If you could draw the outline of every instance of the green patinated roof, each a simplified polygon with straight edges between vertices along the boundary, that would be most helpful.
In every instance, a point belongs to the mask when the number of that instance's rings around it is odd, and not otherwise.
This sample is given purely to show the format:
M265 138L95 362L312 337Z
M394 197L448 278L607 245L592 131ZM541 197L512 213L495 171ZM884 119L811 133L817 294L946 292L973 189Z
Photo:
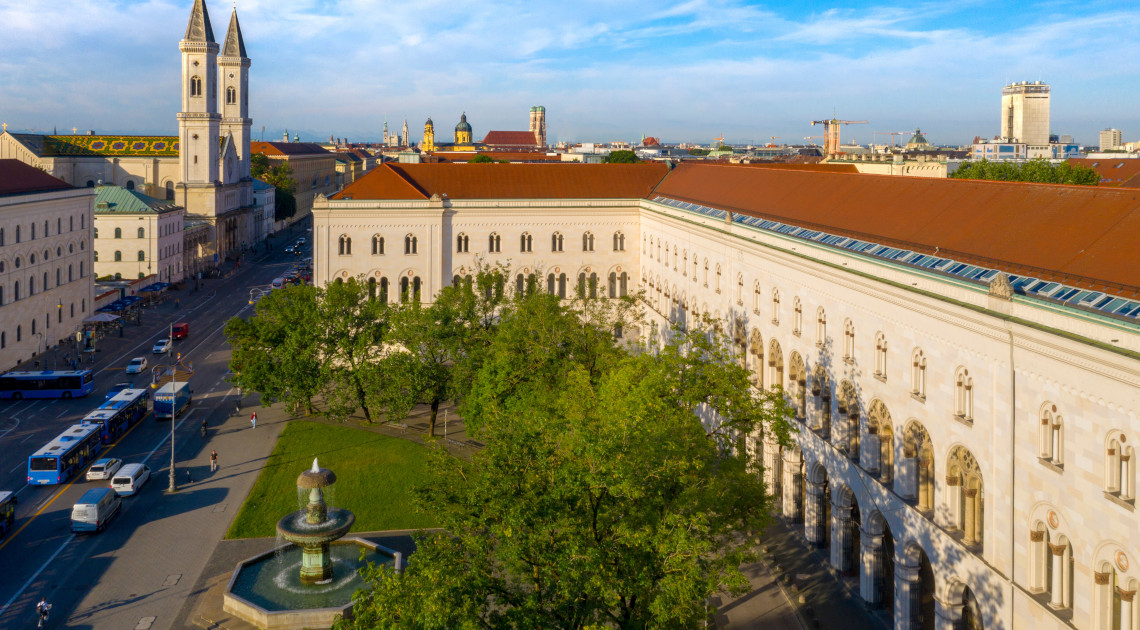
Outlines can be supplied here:
M48 135L13 133L13 137L39 157L86 156L134 156L179 157L179 138L175 136L88 135Z
M181 208L171 202L159 199L131 190L117 186L100 186L95 188L96 193L95 206L95 214L107 214L111 213L128 214L137 214L158 213L170 211Z

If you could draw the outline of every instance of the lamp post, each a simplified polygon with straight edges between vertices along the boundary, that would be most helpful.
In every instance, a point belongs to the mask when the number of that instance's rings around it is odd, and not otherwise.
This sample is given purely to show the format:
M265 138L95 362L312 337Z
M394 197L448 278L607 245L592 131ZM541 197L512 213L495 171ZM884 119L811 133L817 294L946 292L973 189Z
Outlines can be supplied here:
M175 470L175 436L174 432L176 415L176 405L175 394L177 387L176 383L177 379L176 365L174 365L172 347L173 335L172 330L173 326L173 322L171 322L169 331L167 352L170 359L171 367L172 384L171 401L172 410L170 422L171 424L171 432L170 436L171 446L169 480L168 492L177 492Z

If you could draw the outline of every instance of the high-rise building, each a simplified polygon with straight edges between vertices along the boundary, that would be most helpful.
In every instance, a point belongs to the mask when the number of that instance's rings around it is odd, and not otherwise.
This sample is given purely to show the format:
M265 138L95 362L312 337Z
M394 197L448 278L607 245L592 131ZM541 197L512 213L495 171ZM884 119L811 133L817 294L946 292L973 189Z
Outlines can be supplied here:
M1023 143L1032 147L1047 147L1050 142L1050 86L1039 81L1013 83L1003 88L1002 97L1001 139L1005 142Z
M1101 151L1111 150L1120 148L1123 142L1121 129L1107 128L1100 132L1099 137L1099 147Z

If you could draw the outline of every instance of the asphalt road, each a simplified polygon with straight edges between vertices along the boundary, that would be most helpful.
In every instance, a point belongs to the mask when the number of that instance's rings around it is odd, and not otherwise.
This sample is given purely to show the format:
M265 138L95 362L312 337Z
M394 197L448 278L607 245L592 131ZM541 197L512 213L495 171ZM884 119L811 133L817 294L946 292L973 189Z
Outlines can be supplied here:
M229 496L220 504L217 488L200 488L186 479L187 469L201 480L210 467L201 465L224 431L233 430L238 421L233 410L239 393L226 381L230 353L222 331L228 318L249 314L250 289L263 288L299 259L283 251L295 238L277 239L273 252L246 260L228 279L206 281L198 293L178 292L181 303L177 308L172 297L166 304L144 310L141 326L128 325L123 338L111 337L100 341L94 394L82 399L0 401L0 489L16 491L19 501L16 526L0 543L0 628L35 628L34 604L45 596L53 605L51 627L86 628L167 628L183 602L157 586L193 583L197 576L168 571L163 565L175 557L199 558L204 563L210 551L198 537L193 519L180 518L179 514L221 505L226 525L244 497ZM138 495L124 498L122 512L101 534L77 535L70 532L70 507L86 490L109 482L86 482L81 474L61 486L29 486L26 482L26 457L101 403L107 390L117 382L149 383L150 371L131 377L123 371L130 358L144 355L152 365L166 357L150 353L154 341L165 336L170 322L188 321L191 334L173 348L193 364L193 405L173 422L177 484L188 487L173 495L167 493L170 456L171 422L148 416L99 455L117 457L128 463L145 462L153 476ZM133 603L145 603L149 614L130 620L98 615L99 611L127 607ZM115 572L114 583L106 584L111 565L141 556L139 569ZM200 436L200 424L205 418L213 429L206 440ZM256 400L247 396L245 413ZM245 464L261 466L252 459Z

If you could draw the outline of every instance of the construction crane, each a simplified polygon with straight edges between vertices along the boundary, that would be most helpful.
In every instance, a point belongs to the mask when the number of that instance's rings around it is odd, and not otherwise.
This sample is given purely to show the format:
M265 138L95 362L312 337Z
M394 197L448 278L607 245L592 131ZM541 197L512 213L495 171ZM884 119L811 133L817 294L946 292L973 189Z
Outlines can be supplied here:
M875 136L882 134L888 134L892 137L891 144L891 148L894 149L895 145L895 136L901 135L905 136L913 133L909 131L897 132L884 131L882 132L873 132Z
M803 138L803 139L808 141L808 146L815 146L812 140L816 139L820 139L824 137L822 136L808 136Z
M779 136L770 136L770 142L767 148L772 148L777 146L774 142L775 139L782 138Z
M813 126L817 124L823 125L824 129L824 152L825 158L839 151L840 143L840 125L851 124L866 124L870 121L862 120L858 121L850 120L841 120L835 118L828 120L820 120L810 121Z
M719 146L723 146L724 137L714 137L713 140L717 142L716 148L719 148Z

